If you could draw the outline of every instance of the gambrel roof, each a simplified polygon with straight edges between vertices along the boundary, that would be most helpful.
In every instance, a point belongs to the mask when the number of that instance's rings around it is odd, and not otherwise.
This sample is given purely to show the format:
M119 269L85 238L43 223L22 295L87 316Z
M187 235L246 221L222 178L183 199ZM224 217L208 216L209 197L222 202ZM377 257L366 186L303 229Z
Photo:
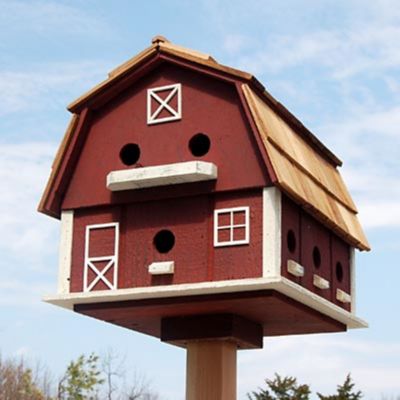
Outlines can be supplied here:
M235 85L243 108L265 157L266 164L273 183L315 217L352 245L362 250L369 250L369 245L357 217L357 209L340 175L338 169L343 163L328 149L295 117L282 105L272 97L255 77L248 73L219 64L211 56L173 44L161 36L153 38L151 46L109 73L108 78L72 103L68 107L73 116L53 165L51 176L39 206L39 211L59 218L62 199L86 134L90 112L105 104L162 62L166 61L210 75Z

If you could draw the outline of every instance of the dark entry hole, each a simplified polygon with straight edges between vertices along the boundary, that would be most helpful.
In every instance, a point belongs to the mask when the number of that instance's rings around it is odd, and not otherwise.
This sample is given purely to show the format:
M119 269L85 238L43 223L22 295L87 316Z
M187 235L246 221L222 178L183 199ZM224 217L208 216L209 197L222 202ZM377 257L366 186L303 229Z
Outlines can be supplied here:
M174 246L175 242L175 237L173 233L171 231L167 230L161 230L156 234L154 238L153 243L158 252L162 253L166 253L170 251Z
M295 234L293 230L289 230L287 234L287 244L288 250L292 253L294 253L296 249L296 238Z
M316 245L313 250L313 255L312 253L313 259L314 267L319 268L321 264L321 254L319 249Z
M189 142L189 148L191 152L194 156L199 157L203 156L208 153L208 152L210 148L211 144L210 140L208 136L202 133L198 133L191 138Z
M121 160L125 165L129 166L134 164L137 163L140 157L140 148L137 144L129 143L122 147L122 148L119 155Z
M336 265L336 277L339 282L342 282L343 278L343 268L341 263L339 262L337 262Z

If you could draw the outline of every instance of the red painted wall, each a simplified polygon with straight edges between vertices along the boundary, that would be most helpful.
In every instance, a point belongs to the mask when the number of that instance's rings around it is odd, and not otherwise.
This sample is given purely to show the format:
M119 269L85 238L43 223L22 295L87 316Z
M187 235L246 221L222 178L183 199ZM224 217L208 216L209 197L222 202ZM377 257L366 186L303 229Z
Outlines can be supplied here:
M76 210L74 218L74 226L72 260L71 291L78 292L83 290L83 277L85 230L87 225L111 222L120 222L120 231L118 288L124 288L183 283L258 277L262 275L262 190L252 190L237 192L194 196L158 201L139 202L132 204ZM250 206L250 244L234 246L213 248L213 231L214 209L237 207ZM154 237L162 229L170 230L175 235L175 245L168 253L162 254L157 251L153 243ZM154 261L175 261L175 271L173 275L151 276L148 271L148 266ZM110 240L108 232L97 232L98 247L103 249L105 241ZM104 284L100 282L93 290L105 289ZM96 243L93 242L93 251L96 252Z
M350 305L341 303L336 300L336 289L339 288L350 294L350 246L344 242L312 217L306 213L296 204L284 195L282 198L282 275L306 288L311 291L344 308L350 311ZM290 258L306 268L304 277L298 278L288 273L287 268L287 262ZM326 290L317 289L313 284L313 274L316 274L330 281L330 289ZM289 231L291 231L295 238L295 248L289 251L288 239ZM320 265L316 266L313 254L316 247L320 255ZM336 272L337 269L342 269L342 274ZM342 268L336 266L339 262Z
M266 186L270 181L254 138L240 105L235 86L171 64L165 63L137 82L131 89L96 112L71 181L62 204L62 209L73 209L81 207L127 203L137 201L146 201L158 198L185 196L193 192L202 193ZM141 156L136 167L158 165L194 160L213 161L218 167L218 178L216 183L198 185L184 185L174 188L149 189L112 194L106 187L106 176L110 171L131 168L124 165L119 156L121 148L128 143L135 143L140 146ZM146 117L146 89L176 83L182 83L182 120L147 126ZM194 157L188 147L189 140L199 132L207 134L211 141L210 151L202 157Z

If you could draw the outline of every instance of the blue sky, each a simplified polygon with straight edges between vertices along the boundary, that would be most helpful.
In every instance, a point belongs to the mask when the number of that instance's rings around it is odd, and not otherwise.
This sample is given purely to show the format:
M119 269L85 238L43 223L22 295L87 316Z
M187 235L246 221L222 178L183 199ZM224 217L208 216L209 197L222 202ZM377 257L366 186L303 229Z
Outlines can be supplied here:
M58 221L36 213L36 207L47 178L52 160L70 117L65 106L105 77L107 72L149 45L152 37L160 33L176 43L212 54L219 62L253 72L275 96L344 161L342 173L360 210L360 216L374 251L357 255L357 314L371 323L369 329L339 334L266 339L263 350L243 352L239 355L239 399L275 372L294 375L321 392L331 392L349 371L367 399L400 395L400 299L398 285L400 278L399 252L400 244L400 5L397 0L328 0L266 1L202 0L191 2L173 0L145 2L133 1L0 1L0 179L3 188L0 198L0 251L0 351L5 355L22 355L31 360L39 359L52 366L55 375L60 374L69 360L84 352L100 352L113 348L126 355L128 364L148 377L164 400L184 399L185 352L144 336L45 304L40 301L42 294L55 292L59 226Z

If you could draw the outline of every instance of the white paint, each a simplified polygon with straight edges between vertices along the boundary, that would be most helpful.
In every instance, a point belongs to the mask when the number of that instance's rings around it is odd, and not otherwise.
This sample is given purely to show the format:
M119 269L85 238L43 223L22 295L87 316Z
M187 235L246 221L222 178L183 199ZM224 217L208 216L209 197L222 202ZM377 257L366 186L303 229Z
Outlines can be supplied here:
M59 251L59 262L58 285L58 293L69 293L70 289L70 280L72 257L73 229L73 221L74 213L73 209L68 211L62 211L61 216L61 233Z
M239 207L219 209L214 210L214 247L232 246L236 245L249 244L250 240L250 210L248 206L243 207ZM244 239L234 240L234 233L235 229L239 229L244 227L245 231L245 235ZM218 241L218 232L221 230L228 230L230 239L225 241ZM227 225L218 225L218 217L225 214L229 215L230 223ZM239 214L244 212L245 216L245 222L242 224L235 224L234 222L235 214Z
M85 253L83 277L83 286L85 292L90 292L95 287L97 283L101 281L111 290L117 289L118 285L117 281L118 279L118 260L119 238L119 223L115 222L116 223L109 223L90 225L86 225L85 240ZM114 253L96 257L90 257L90 232L99 229L114 229ZM111 269L113 269L113 277L112 282L104 276ZM95 265L96 262L108 262L100 271ZM89 284L88 279L89 271L91 270L95 273L95 277Z
M182 84L176 84L152 88L147 90L147 123L148 125L174 121L182 119ZM163 100L157 93L169 91L169 94ZM167 117L158 117L164 109L171 115ZM177 100L177 104L176 109L170 104L175 96ZM152 103L156 104L157 106L153 111L152 107Z
M283 277L277 278L258 278L184 284L159 286L155 287L145 287L124 289L120 289L113 291L101 291L59 294L45 297L44 301L66 308L73 309L74 304L82 304L145 299L154 298L176 297L196 295L201 295L263 290L275 290L311 308L344 324L350 329L368 327L367 323L349 312L321 297Z
M290 274L295 276L298 277L302 277L304 276L305 268L293 260L288 260L287 265L287 270Z
M356 312L356 275L355 254L355 248L351 247L350 250L350 283L351 303L351 311L354 315Z
M344 303L351 303L351 296L347 293L341 290L342 289L337 289L336 292L336 299L341 302Z
M184 162L155 166L114 171L110 172L107 176L107 188L112 191L116 191L136 189L169 185L206 181L217 179L218 172L215 164L209 162L199 161Z
M282 206L281 191L275 187L268 187L263 189L263 276L270 278L279 277L281 274L281 261L282 221Z
M172 274L174 273L174 261L166 261L164 262L154 262L150 264L148 270L151 275L155 275Z
M350 329L357 328L363 328L368 327L368 323L318 295L283 277L282 277L279 291L295 300L296 300L344 324Z
M314 274L313 277L313 285L319 288L319 289L326 290L330 288L330 282L327 280L316 274Z

